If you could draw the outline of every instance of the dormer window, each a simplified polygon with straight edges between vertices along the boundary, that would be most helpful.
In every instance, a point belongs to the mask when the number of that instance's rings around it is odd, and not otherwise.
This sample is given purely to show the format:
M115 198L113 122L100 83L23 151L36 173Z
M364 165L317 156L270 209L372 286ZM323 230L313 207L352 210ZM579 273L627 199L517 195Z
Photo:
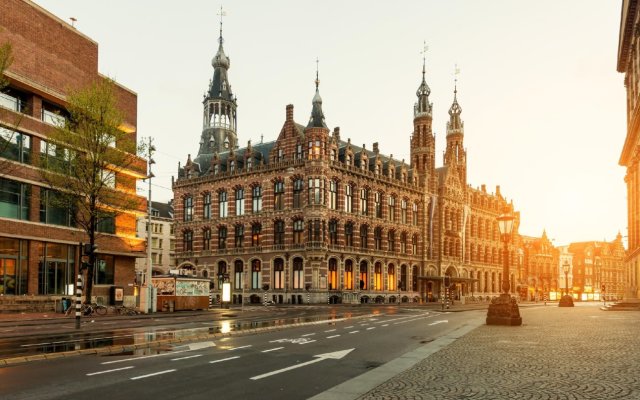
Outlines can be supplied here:
M352 162L351 155L346 155L345 160L345 164L349 166L353 163Z
M235 172L235 165L236 167L235 162L236 164L235 160L231 160L229 165L230 169L230 172Z

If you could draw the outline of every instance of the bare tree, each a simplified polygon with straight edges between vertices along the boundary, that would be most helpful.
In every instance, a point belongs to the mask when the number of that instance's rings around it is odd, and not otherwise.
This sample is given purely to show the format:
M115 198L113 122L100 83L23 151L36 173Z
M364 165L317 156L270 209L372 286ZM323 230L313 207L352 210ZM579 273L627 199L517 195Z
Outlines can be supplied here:
M75 224L86 232L89 241L88 245L89 267L86 272L86 282L85 301L90 303L96 260L96 240L100 233L100 226L106 222L113 226L118 215L144 207L134 193L128 192L122 182L132 178L120 173L130 168L140 169L140 159L136 157L135 135L121 130L123 119L118 107L113 82L105 79L69 94L67 110L69 114L47 137L47 148L40 159L41 175L50 189L48 200L52 206L66 211Z

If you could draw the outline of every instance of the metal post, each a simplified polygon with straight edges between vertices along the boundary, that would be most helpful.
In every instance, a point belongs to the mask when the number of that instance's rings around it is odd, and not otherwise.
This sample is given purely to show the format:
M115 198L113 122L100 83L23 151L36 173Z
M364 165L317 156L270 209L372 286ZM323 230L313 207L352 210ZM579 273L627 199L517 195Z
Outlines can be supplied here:
M148 208L147 245L147 265L145 281L147 289L146 293L147 301L146 312L149 313L152 311L152 288L152 249L151 245L152 239L152 184L151 180L154 176L151 170L151 166L156 162L152 158L155 148L152 143L152 138L149 136L148 153L148 167L149 171L148 178Z
M75 315L75 328L80 330L81 320L81 299L83 287L82 280L82 274L80 271L77 276L76 288Z
M241 306L241 310L243 313L244 309L244 304L245 282L245 278L246 272L244 267L243 266L242 279L242 283L241 281L242 289Z

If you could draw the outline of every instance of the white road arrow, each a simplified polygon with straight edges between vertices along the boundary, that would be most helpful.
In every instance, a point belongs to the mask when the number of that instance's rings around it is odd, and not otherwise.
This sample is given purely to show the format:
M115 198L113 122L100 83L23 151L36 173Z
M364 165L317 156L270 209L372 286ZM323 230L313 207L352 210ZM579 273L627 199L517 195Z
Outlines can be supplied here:
M249 378L252 380L257 380L291 370L313 364L322 361L326 359L340 359L344 357L349 353L354 350L354 348L350 349L317 355L314 355L315 359L288 367Z
M448 323L448 320L438 320L440 321L436 321L428 325L430 326L442 323Z

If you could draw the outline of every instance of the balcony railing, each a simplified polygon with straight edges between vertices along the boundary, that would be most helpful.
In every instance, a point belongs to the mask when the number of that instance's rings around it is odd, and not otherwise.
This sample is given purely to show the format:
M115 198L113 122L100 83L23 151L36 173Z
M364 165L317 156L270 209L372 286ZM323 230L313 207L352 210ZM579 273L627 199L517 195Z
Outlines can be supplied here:
M24 103L20 99L5 93L0 93L0 107L6 108L18 112L23 112L24 107Z
M51 111L50 111L43 109L42 111L42 115L41 117L42 121L48 124L59 127L64 125L65 119L64 117Z

